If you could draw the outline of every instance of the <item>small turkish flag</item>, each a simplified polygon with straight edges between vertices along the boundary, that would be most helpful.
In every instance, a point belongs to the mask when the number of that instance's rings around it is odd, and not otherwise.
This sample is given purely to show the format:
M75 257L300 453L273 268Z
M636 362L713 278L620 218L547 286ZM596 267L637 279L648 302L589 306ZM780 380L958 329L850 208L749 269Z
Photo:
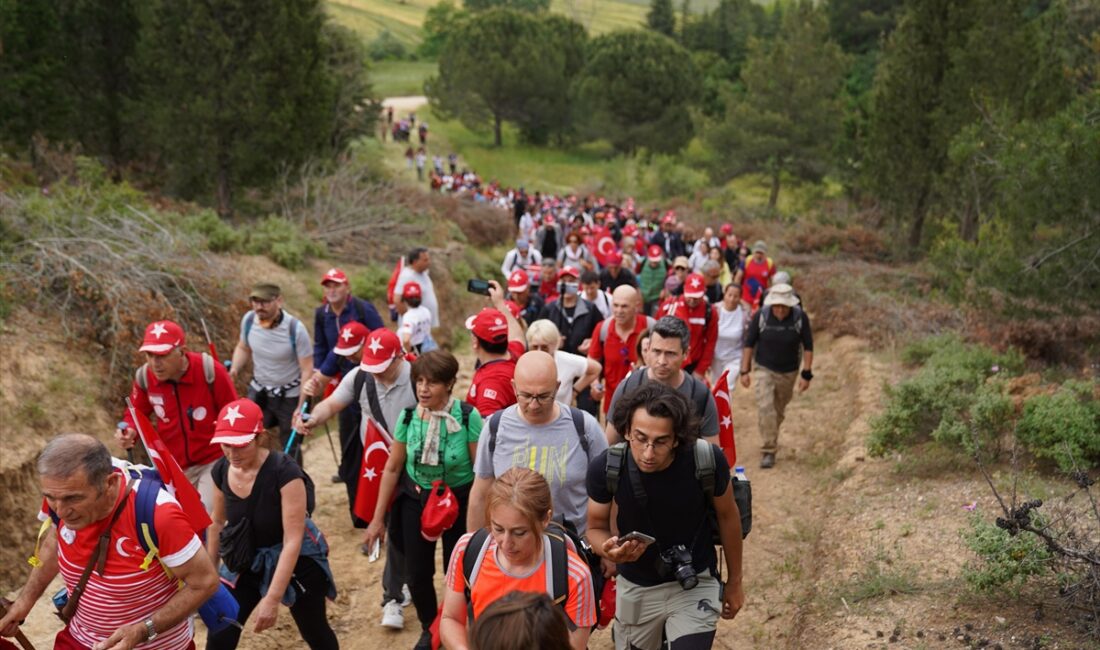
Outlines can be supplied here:
M725 454L731 470L735 465L736 459L736 449L731 410L731 403L728 382L729 371L727 369L716 383L713 391L719 422L719 444Z
M373 518L379 495L383 471L390 456L390 448L393 438L372 418L368 418L364 443L364 450L357 490L353 511L356 516L369 523Z
M134 408L132 402L127 398L127 405L137 431L166 488L175 498L190 522L193 529L201 538L212 522L198 492L188 479L172 454L160 437L145 414Z

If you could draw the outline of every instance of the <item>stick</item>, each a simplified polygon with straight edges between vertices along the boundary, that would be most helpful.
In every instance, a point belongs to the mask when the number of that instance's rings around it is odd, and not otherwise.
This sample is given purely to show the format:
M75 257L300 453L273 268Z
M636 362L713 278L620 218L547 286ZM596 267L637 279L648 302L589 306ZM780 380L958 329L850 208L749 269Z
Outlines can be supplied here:
M33 645L21 630L17 629L14 635L14 637L19 644L26 650L35 650ZM0 616L6 616L8 613L7 601L0 599Z
M215 346L210 336L204 319L200 317L200 321L208 347L210 353L214 360L220 363L220 360L217 354Z
M325 431L336 466L339 467L340 461L336 453L334 444L331 436L331 432L328 425L327 420L324 424Z
M289 454L294 443L298 436L297 428L295 426L292 431L283 453ZM308 400L302 403L301 414L305 415L309 406Z

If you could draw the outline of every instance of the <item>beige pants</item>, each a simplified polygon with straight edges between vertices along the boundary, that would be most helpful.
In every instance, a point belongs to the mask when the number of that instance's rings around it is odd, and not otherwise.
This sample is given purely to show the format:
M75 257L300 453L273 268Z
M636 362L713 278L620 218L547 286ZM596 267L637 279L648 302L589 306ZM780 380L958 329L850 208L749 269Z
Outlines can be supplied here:
M620 575L617 579L617 593L614 635L616 650L658 650L663 647L662 637L673 643L683 637L702 634L713 638L722 607L719 581L708 574L698 575L698 586L686 591L676 582L647 587L636 585Z
M211 512L213 507L213 499L214 483L211 472L213 466L216 461L213 461L207 464L191 466L183 471L189 481L198 491L203 504L206 508L207 512Z
M779 429L784 419L785 410L792 397L795 384L799 375L798 371L787 373L779 373L758 366L754 375L755 390L758 404L758 423L762 444L761 449L762 453L776 453Z

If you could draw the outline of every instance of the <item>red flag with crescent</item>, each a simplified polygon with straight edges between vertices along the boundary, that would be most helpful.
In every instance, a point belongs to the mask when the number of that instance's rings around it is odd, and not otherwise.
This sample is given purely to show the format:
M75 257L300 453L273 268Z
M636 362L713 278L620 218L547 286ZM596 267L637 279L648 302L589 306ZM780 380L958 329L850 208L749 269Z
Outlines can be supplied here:
M360 519L369 522L373 519L379 495L383 471L390 456L390 448L393 438L372 418L368 417L364 443L364 451L353 512Z
M608 257L617 250L617 246L614 241L610 236L603 236L598 241L596 245L596 257L602 266L606 266Z
M736 449L731 409L731 400L728 383L729 372L727 369L716 383L713 391L719 422L719 445L725 454L731 469L736 465Z
M212 522L198 492L188 479L169 449L160 437L145 414L138 411L127 397L127 405L136 430L142 441L149 456L169 493L173 495L191 524L193 530L201 537Z

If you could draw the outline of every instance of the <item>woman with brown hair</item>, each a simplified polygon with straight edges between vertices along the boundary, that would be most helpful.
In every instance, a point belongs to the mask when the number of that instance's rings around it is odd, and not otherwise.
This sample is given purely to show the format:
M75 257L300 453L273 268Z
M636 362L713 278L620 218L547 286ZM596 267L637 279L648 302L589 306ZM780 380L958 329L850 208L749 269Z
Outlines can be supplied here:
M423 633L414 650L431 648L430 626L438 612L438 602L434 587L436 541L442 536L444 566L450 561L452 552L465 530L466 509L473 480L473 461L482 427L482 418L469 404L455 400L451 395L459 369L458 361L451 353L443 350L434 350L421 355L411 366L411 376L418 402L417 407L406 409L395 427L389 458L382 476L378 501L372 521L366 532L366 543L369 547L386 535L383 524L386 511L396 491L389 517L390 543L395 544L405 557L405 576ZM457 502L455 523L443 530L422 527L422 517L427 506L430 510L438 502ZM432 484L439 481L449 489L439 501L428 498L436 491Z
M567 620L560 607L556 606L547 594L515 591L508 594L489 605L470 629L469 640L471 650L571 650Z
M486 519L489 523L488 535L480 531L468 533L460 539L449 564L440 631L444 646L451 650L470 649L467 633L467 620L476 622L493 602L514 591L546 594L556 572L564 569L560 566L550 566L554 557L550 544L566 544L564 557L567 588L558 605L569 620L569 642L573 650L583 650L587 645L591 627L596 624L595 597L589 568L568 544L567 539L552 541L546 530L551 521L552 501L549 486L543 476L528 468L514 467L495 480L486 499ZM474 564L464 561L468 552L478 560Z

